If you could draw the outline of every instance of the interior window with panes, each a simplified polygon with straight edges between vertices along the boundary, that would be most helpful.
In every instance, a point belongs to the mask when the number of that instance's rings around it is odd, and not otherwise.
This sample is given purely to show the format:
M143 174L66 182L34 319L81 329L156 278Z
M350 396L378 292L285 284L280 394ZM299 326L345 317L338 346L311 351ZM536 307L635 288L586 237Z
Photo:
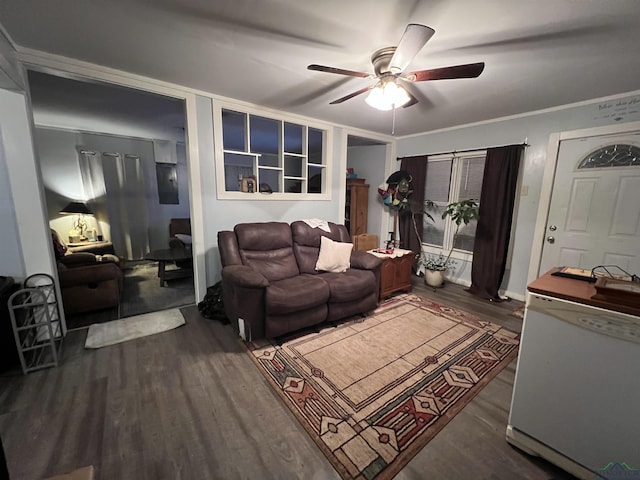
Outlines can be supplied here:
M442 155L429 157L428 161L425 191L425 199L430 200L434 203L434 207L428 211L433 218L432 222L428 217L424 216L424 226L423 243L434 252L450 250L452 244L456 226L449 218L441 219L442 214L447 204L461 200L474 199L480 202L486 151L460 155ZM475 220L467 225L461 227L454 248L458 251L472 254L477 223Z
M257 194L292 194L301 195L325 193L328 189L326 183L326 131L307 126L231 110L222 109L222 132L224 163L224 191ZM258 195L253 198L263 198Z

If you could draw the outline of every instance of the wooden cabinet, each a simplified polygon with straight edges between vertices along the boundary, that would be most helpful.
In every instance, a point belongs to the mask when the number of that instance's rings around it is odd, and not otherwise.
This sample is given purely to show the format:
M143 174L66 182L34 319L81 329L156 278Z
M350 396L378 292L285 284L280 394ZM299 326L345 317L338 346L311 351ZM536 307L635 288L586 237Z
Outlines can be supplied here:
M394 258L386 256L382 258L380 285L380 300L398 291L410 291L412 287L411 275L412 271L412 252Z
M367 233L368 201L369 189L369 185L364 183L364 179L359 179L355 180L347 180L346 191L345 214L345 225L352 239L356 235Z

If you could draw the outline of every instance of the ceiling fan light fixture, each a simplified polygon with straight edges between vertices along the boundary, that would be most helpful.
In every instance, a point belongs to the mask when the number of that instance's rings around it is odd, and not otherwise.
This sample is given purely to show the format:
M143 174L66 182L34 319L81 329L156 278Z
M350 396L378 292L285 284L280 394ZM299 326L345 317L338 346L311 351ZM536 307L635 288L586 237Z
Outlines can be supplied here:
M372 107L383 111L387 111L392 109L401 107L410 101L410 97L406 90L394 81L388 81L384 82L381 82L372 89L366 99L366 103Z

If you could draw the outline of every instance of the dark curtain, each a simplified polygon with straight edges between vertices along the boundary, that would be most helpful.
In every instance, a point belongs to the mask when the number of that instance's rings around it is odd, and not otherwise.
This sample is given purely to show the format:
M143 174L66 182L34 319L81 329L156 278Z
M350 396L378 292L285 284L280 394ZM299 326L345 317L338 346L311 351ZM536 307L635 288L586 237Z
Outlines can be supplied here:
M422 212L424 206L426 177L427 173L427 155L421 155L418 156L402 158L400 170L405 171L410 174L412 179L411 184L412 192L409 199L412 210ZM414 251L414 256L413 269L416 270L417 264L416 254L420 253L421 244L417 238L409 211L401 211L399 214L399 224L398 228L401 242L400 248ZM415 218L419 237L423 238L423 217L422 213L416 213Z
M479 216L474 244L470 293L489 300L500 301L498 290L503 279L507 258L516 192L516 187L521 155L524 145L512 145L510 146L491 148L487 150L479 211Z

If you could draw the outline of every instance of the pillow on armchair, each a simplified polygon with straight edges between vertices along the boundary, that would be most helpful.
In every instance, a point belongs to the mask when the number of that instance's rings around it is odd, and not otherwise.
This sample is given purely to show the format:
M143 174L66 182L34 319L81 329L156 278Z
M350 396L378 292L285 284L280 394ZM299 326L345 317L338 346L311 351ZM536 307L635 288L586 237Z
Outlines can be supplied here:
M191 245L192 243L192 239L191 235L176 233L175 236L178 239L184 244L187 245Z

